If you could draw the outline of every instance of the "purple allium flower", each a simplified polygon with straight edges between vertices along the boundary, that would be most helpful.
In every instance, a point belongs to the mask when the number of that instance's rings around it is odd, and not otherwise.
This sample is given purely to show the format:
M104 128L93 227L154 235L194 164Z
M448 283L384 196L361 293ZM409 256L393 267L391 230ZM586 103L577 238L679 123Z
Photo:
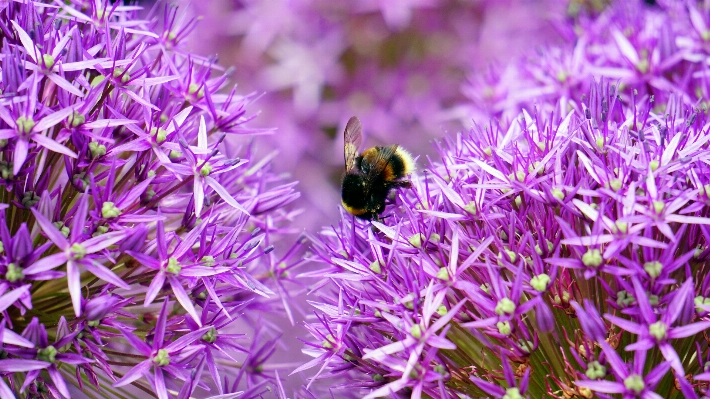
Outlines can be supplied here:
M234 143L235 136L249 137L263 132L244 125L254 117L246 114L253 97L238 95L214 61L185 51L183 42L196 23L179 15L175 7L158 6L144 19L139 18L140 7L107 2L74 0L54 3L10 2L0 9L1 52L0 115L0 245L0 397L73 397L80 389L87 397L155 395L159 398L252 395L284 389L270 357L276 349L280 332L268 320L273 317L294 320L288 299L299 291L287 271L298 269L302 239L289 249L284 237L293 232L288 225L294 214L283 208L298 197L294 185L271 172L270 159L255 156L253 146Z
M707 4L613 2L601 12L576 14L560 27L571 35L570 43L493 71L489 83L497 88L487 103L470 105L475 128L445 139L423 173L412 177L412 190L401 189L391 197L381 222L362 222L343 212L339 223L312 237L314 254L308 259L323 267L303 276L319 278L313 285L315 314L307 326L313 338L304 352L316 358L306 366L320 368L312 385L326 384L354 396L554 398L700 398L710 395L706 332L710 325L710 278L708 274L710 219L709 119L707 101ZM465 89L484 99L483 88L472 82ZM492 113L497 119L480 119Z

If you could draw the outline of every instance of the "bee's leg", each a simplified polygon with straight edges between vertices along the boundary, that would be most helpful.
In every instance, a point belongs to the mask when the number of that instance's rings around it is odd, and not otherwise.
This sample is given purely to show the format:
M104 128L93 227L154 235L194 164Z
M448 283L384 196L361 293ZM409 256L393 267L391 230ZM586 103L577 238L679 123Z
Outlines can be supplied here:
M391 187L402 188L412 188L412 185L410 181L404 180L406 181L394 181L390 183L391 185Z

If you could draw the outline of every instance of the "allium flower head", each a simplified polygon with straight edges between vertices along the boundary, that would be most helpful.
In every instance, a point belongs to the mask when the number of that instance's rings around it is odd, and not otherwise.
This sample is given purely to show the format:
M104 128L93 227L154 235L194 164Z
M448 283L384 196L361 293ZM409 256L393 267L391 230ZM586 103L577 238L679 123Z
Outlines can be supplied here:
M308 276L318 276L316 316L307 326L315 338L304 352L317 358L307 366L320 368L316 379L350 378L339 386L362 396L552 398L700 398L708 395L708 350L704 333L710 326L708 259L710 187L707 163L710 125L703 86L708 67L699 28L708 9L673 4L651 7L633 2L618 2L597 15L574 18L576 41L528 64L519 64L509 87L529 87L526 97L515 97L515 91L503 90L495 112L501 119L476 121L477 127L441 142L436 158L421 175L413 176L413 190L400 190L383 213L383 222L362 223L343 213L340 223L315 235L313 260L324 267ZM585 79L549 79L565 67L584 74ZM553 68L555 57L563 64Z
M182 42L195 25L169 6L155 8L165 19L139 19L140 7L97 1L48 3L11 1L0 10L2 34L0 97L0 183L3 187L0 209L0 335L0 397L73 397L78 389L93 397L151 394L162 398L253 393L281 387L278 374L258 367L240 367L256 357L262 366L273 352L258 349L272 346L279 332L263 322L271 313L286 315L291 283L284 270L300 265L290 261L303 243L281 258L272 253L286 231L283 221L293 216L282 208L297 197L292 184L271 173L268 160L254 159L252 146L236 147L229 137L254 133L243 124L253 118L245 112L251 98L226 90L227 78L213 62L184 50ZM273 304L277 291L284 294L282 304ZM272 272L282 262L281 273Z

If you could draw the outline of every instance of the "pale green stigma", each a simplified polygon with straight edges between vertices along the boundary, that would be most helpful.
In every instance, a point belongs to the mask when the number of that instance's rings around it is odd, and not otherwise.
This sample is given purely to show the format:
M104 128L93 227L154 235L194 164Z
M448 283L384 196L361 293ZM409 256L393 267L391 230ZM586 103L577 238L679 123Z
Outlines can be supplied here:
M642 74L648 72L650 65L649 60L646 58L642 58L636 65L637 70Z
M447 314L448 312L448 310L445 305L440 305L437 310L437 314L441 316L443 316Z
M169 154L169 157L171 160L175 160L180 158L184 155L183 154L181 151L177 150L171 150Z
M92 79L91 83L90 83L92 88L94 88L98 86L104 81L106 77L103 75L98 75Z
M321 342L322 347L329 349L333 348L333 346L332 342L335 341L335 340L332 334L328 334L322 342L322 344Z
M660 164L658 160L652 160L649 162L649 166L652 172L655 172L658 168Z
M523 351L527 353L531 353L534 347L534 343L532 342L533 341L520 339L519 341L518 339L518 347Z

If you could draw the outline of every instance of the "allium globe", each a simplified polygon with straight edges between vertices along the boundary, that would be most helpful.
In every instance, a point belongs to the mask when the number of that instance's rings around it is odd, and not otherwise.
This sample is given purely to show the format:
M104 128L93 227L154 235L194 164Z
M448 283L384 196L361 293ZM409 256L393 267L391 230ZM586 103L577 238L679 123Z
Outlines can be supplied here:
M344 213L339 223L314 236L313 260L323 266L307 276L316 278L315 318L307 324L313 337L304 352L316 358L301 367L319 370L311 383L325 380L353 397L518 398L699 398L709 396L710 353L706 336L710 323L710 286L708 237L710 233L710 125L707 103L709 5L692 2L666 2L652 7L639 2L613 2L602 13L576 16L560 28L572 34L569 45L551 48L497 72L496 95L467 106L472 115L488 114L488 119L476 118L472 130L443 140L435 160L422 160L411 190L401 190L392 199L380 222L361 222ZM469 93L485 93L482 80L465 86Z
M283 306L273 302L277 290L286 307L290 289L287 272L296 263L301 240L281 259L272 251L288 230L285 221L293 216L283 207L298 196L290 183L270 172L270 162L252 158L253 147L236 148L229 137L254 133L242 125L252 118L246 113L252 99L229 89L227 79L212 59L194 56L181 45L195 24L172 6L155 8L163 17L139 18L140 7L107 2L74 0L62 2L8 2L0 8L1 69L0 96L0 259L0 397L71 397L80 390L88 397L155 395L160 398L218 395L252 397L281 386L277 375L264 366L279 334L267 321L270 314L286 317Z

